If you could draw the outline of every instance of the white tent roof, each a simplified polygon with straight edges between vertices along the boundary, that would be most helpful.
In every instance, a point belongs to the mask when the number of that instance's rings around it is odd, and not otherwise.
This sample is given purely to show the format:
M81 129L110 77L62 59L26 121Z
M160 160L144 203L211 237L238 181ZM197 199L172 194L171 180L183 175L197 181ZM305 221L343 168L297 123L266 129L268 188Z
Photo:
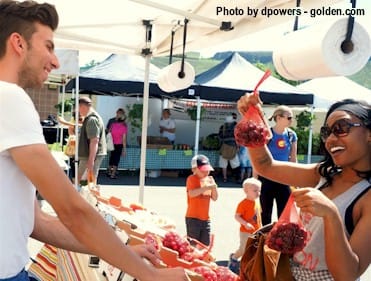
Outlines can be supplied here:
M231 58L230 62L213 78L201 84L205 86L221 87L230 88L240 89L244 89L252 91L264 73L263 71L259 69L241 56L236 51ZM274 93L276 92L297 93L309 93L299 89L287 83L272 76L269 76L264 82L259 89L263 91ZM202 74L198 75L199 78Z
M320 109L327 109L335 102L343 99L350 98L356 99L363 100L371 104L371 90L364 87L343 76L335 76L337 77L332 77L316 78L302 84L297 87L304 90L311 91L314 95L314 107Z
M242 0L229 1L221 0L197 0L177 1L174 9L174 0L108 0L102 1L49 0L48 2L55 5L60 16L60 25L55 35L56 47L61 48L69 48L81 50L97 50L106 52L140 54L142 50L148 48L146 41L146 30L142 21L151 21L153 28L150 33L152 55L159 55L169 54L172 30L176 30L174 40L174 53L182 52L183 36L183 26L185 17L189 20L187 27L187 51L194 50L199 50L208 46L214 46L223 42L262 30L280 23L294 20L294 16L272 16L262 15L263 8L280 9L296 8L296 0L271 0L267 1L257 0L248 1ZM303 9L327 7L342 0L302 0L300 5ZM247 7L257 9L257 17L247 15ZM234 28L228 31L221 30L225 26ZM221 8L222 12L217 13L217 7ZM243 15L236 15L236 9Z
M143 57L139 56L121 54L117 55L113 54L107 58L103 61L97 65L90 68L80 74L80 77L95 78L116 81L128 80L129 81L138 81L143 82L145 74L145 60ZM149 81L153 82L157 81L157 77L160 70L157 66L150 64Z

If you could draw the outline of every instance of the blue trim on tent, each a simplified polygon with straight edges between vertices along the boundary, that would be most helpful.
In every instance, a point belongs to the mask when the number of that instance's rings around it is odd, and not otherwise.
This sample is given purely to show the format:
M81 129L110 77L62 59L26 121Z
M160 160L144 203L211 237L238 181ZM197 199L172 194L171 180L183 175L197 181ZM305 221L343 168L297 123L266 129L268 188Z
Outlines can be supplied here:
M226 67L230 64L233 57L233 54L232 54L223 61L215 66L204 72L199 74L195 77L195 83L199 85L201 85L217 77L220 73L224 71Z

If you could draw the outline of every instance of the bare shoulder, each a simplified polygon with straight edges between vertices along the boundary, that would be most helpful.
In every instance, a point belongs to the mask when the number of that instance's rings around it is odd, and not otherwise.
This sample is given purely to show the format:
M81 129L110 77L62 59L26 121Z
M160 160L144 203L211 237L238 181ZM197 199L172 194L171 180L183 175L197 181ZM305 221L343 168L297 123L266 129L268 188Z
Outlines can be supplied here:
M370 222L371 225L371 203L370 205L371 199L371 188L368 188L368 189L362 196L355 205L354 210L353 216L357 216L359 220L359 218L363 217L367 218Z

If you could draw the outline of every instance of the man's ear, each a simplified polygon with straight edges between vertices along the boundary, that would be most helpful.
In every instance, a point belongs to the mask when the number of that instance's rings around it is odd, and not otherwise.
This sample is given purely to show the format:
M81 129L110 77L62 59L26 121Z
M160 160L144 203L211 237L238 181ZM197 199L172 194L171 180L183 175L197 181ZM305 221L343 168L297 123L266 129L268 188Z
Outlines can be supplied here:
M24 51L26 47L26 43L23 37L18 33L12 33L9 38L9 41L10 45L15 52L19 54L22 54Z

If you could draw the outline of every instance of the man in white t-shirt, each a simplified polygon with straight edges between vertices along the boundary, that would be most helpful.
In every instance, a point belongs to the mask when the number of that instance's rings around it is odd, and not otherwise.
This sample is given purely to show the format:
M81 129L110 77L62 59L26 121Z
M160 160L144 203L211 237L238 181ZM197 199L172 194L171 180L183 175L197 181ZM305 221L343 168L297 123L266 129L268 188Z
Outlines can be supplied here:
M167 109L163 109L162 113L162 117L159 124L161 136L164 137L168 138L171 143L174 144L175 138L176 125L174 120L170 117L171 115L170 110L166 108Z
M0 2L0 178L0 280L29 281L29 277L25 267L29 261L28 246L28 238L31 237L59 248L95 255L139 280L146 281L156 280L179 281L188 280L183 268L157 269L142 260L141 256L158 265L159 255L151 245L141 245L133 247L126 246L98 212L77 192L69 179L54 159L45 142L40 122L40 118L30 98L24 90L32 88L37 89L42 87L50 72L60 66L54 51L53 31L58 27L58 15L54 6L46 3L40 4L33 1L15 1L9 0ZM52 216L43 212L36 201L36 189L52 206L58 216Z

